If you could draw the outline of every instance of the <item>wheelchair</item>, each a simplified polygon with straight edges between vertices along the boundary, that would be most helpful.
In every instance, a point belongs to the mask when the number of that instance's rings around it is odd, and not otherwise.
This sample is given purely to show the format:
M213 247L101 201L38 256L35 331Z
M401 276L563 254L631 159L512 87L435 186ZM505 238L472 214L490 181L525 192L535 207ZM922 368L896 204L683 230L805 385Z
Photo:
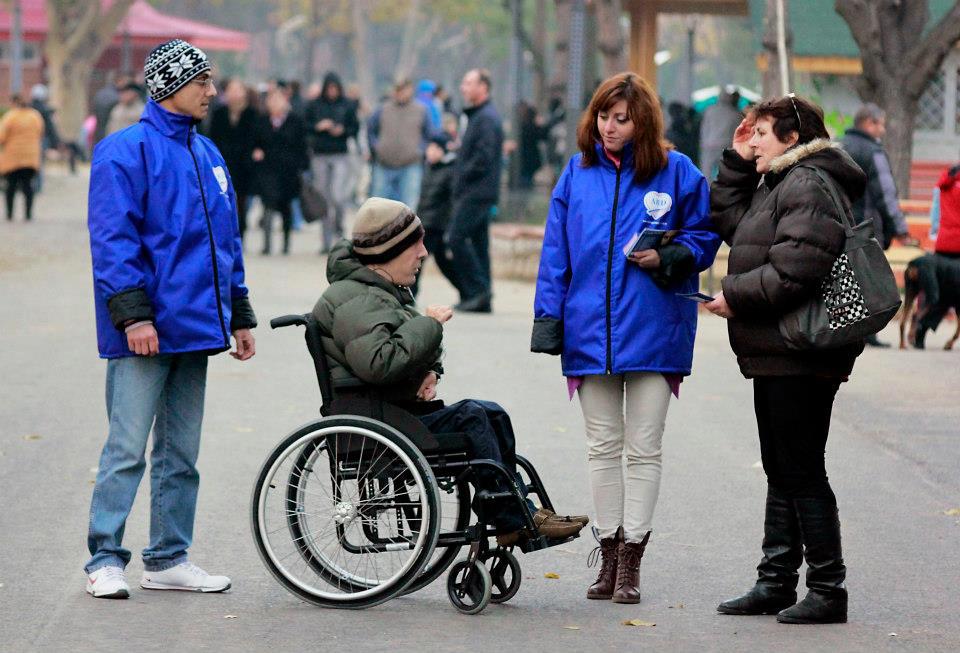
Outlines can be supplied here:
M521 585L521 569L512 547L490 546L489 539L497 534L486 516L511 501L520 507L528 532L536 534L517 543L516 548L526 553L565 543L578 536L555 540L538 534L516 475L496 461L471 457L468 437L460 433L432 434L411 412L381 399L376 388L357 382L333 384L323 349L320 328L311 314L282 316L271 320L271 327L305 326L305 340L315 368L322 399L320 417L294 430L271 451L258 473L251 502L252 531L258 553L269 571L283 587L304 601L323 607L355 609L367 608L426 587L447 571L447 594L454 607L463 614L478 614L490 603L504 603L516 595ZM528 494L536 495L544 509L554 509L535 467L524 457L516 455L518 469L524 476ZM472 482L479 474L498 479L498 491L480 490L471 502ZM442 402L424 402L423 411L442 406ZM464 547L469 547L466 556L454 562ZM471 524L472 504L479 518Z

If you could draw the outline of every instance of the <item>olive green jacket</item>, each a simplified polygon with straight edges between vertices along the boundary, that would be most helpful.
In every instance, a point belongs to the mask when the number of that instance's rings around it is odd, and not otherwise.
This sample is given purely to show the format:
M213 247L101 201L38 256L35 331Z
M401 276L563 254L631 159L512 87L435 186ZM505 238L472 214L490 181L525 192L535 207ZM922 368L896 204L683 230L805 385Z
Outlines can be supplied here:
M408 288L396 286L362 264L356 257L349 241L341 240L330 253L327 268L328 287L311 311L320 326L322 342L335 388L356 385L358 379L366 384L380 386L386 399L413 400L428 371L442 372L442 325L432 318L420 315L414 307L414 298Z

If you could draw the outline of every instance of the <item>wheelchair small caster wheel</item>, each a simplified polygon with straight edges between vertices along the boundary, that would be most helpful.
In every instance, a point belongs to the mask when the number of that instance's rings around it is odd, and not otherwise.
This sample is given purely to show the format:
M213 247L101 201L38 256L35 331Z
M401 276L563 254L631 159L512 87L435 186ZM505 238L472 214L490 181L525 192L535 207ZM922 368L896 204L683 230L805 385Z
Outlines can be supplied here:
M447 581L447 590L449 599L455 608L461 613L471 615L481 612L490 602L493 583L489 572L482 562L478 560L472 562L466 558L454 563L450 569Z
M497 604L507 602L516 595L520 587L522 576L519 562L510 550L503 549L493 549L482 559L490 574L493 586L491 597L491 602Z

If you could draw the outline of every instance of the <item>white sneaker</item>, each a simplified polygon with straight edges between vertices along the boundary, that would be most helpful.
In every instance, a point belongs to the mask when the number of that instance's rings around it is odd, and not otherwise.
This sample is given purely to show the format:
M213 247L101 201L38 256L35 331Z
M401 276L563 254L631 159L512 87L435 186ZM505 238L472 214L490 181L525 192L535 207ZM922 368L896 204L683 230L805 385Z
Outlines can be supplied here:
M97 598L127 599L129 595L129 586L126 581L123 568L115 566L103 566L87 576L86 592Z
M190 562L185 562L171 568L160 571L144 571L140 585L143 589L178 590L202 592L221 592L231 588L231 581L229 577L212 575Z

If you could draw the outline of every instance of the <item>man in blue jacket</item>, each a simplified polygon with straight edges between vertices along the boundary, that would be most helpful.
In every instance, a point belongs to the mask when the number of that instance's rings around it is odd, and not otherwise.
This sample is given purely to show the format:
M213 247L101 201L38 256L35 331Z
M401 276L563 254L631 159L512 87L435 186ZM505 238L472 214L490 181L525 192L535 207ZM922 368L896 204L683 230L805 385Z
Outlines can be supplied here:
M109 435L101 455L91 506L88 545L92 557L85 566L88 593L98 598L128 598L129 590L123 571L132 554L121 545L126 521L144 471L146 443L152 426L150 543L142 552L144 571L141 588L219 592L230 588L230 578L210 575L187 560L192 537L199 477L195 464L198 456L208 356L230 349L231 332L237 345L231 356L242 361L253 357L255 317L247 296L234 193L224 160L211 140L197 134L194 126L207 115L210 101L216 94L206 54L182 40L173 40L156 47L147 57L144 73L151 97L139 122L104 139L95 150L92 163L88 213L99 351L107 361L106 388Z
M499 197L503 136L502 121L490 98L491 80L489 72L483 69L475 69L466 73L460 86L466 107L464 111L468 121L458 153L453 182L454 208L445 238L452 254L461 300L454 308L466 312L491 313L492 288L489 249L489 225Z

